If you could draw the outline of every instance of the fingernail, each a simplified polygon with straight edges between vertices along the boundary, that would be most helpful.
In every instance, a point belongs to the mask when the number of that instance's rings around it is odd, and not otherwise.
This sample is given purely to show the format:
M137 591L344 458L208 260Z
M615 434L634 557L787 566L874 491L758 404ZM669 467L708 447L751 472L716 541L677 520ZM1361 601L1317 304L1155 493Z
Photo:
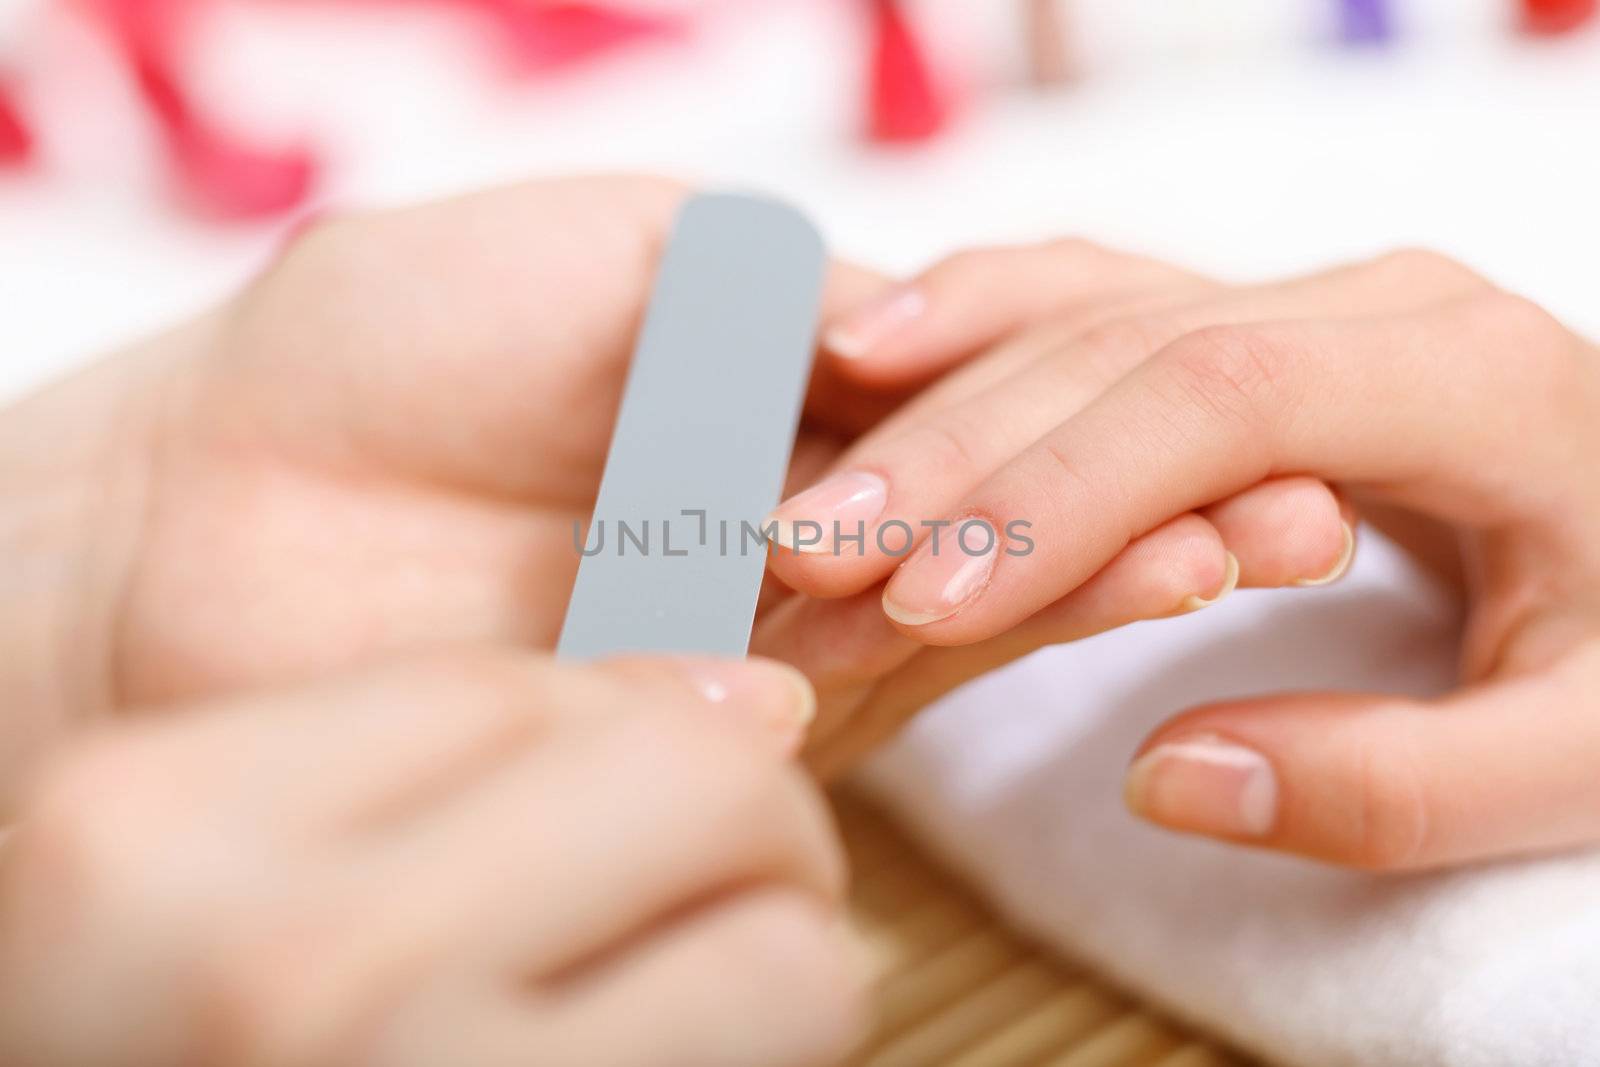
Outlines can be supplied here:
M835 551L835 533L853 536L859 532L864 534L867 526L881 514L887 502L887 485L883 478L869 472L847 472L834 475L780 505L763 524L776 523L774 539L777 544L801 553L818 554Z
M861 306L825 333L824 346L837 356L849 359L861 358L882 344L892 335L925 313L928 305L926 297L920 290L910 286L898 286Z
M883 611L893 620L907 626L925 625L951 617L981 593L991 578L999 550L999 538L992 525L980 519L968 519L937 530L937 541L931 536L908 561L902 564L886 588L882 599Z
M1214 734L1198 734L1186 739L1164 742L1147 751L1130 766L1125 779L1125 800L1128 807L1143 818L1177 829L1226 837L1260 838L1270 832L1276 820L1278 790L1273 766L1260 753Z
M1355 547L1354 531L1350 523L1342 521L1343 547L1340 557L1329 571L1320 577L1297 579L1293 584L1300 587L1312 587L1330 584L1342 577L1348 570L1351 564Z
M787 751L797 751L816 712L816 697L810 682L801 672L786 664L767 660L697 660L680 660L686 673L707 703L760 724L779 738Z
M1240 569L1238 559L1230 552L1226 552L1226 570L1221 588L1208 598L1197 595L1190 595L1183 600L1180 606L1183 611L1195 611L1218 603L1235 590L1239 579Z

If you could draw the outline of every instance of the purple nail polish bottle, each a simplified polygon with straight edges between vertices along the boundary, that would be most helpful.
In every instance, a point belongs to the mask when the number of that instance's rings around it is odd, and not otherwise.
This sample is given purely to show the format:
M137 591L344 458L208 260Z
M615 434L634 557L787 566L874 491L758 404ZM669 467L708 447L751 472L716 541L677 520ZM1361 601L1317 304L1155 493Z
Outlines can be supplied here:
M1394 31L1390 0L1340 0L1340 38L1344 43L1352 45L1367 45L1384 43L1392 38Z

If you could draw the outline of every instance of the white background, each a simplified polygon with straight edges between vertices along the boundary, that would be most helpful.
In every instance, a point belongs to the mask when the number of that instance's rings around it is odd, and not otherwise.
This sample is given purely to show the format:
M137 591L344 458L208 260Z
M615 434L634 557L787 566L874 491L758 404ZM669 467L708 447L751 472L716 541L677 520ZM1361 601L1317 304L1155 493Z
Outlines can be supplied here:
M863 33L856 4L777 0L720 5L691 41L623 54L563 77L511 85L491 69L483 42L460 19L435 12L284 3L226 8L209 33L204 76L221 108L262 128L311 134L333 157L322 200L334 207L400 202L548 172L637 167L782 193L816 214L839 251L902 270L958 245L1073 233L1154 252L1237 278L1303 268L1407 243L1439 247L1543 302L1581 329L1600 334L1600 27L1557 41L1527 41L1510 32L1511 4L1484 0L1401 0L1402 36L1391 48L1352 51L1333 44L1326 21L1332 0L1080 0L1077 38L1087 69L1082 85L1043 95L1021 85L1009 3L946 0L922 5L941 46L954 48L977 91L949 136L926 148L883 152L859 141ZM271 257L282 227L218 227L189 220L167 202L147 140L110 64L78 27L17 0L0 0L0 46L30 80L29 98L47 125L46 160L29 176L0 181L0 398L224 296Z

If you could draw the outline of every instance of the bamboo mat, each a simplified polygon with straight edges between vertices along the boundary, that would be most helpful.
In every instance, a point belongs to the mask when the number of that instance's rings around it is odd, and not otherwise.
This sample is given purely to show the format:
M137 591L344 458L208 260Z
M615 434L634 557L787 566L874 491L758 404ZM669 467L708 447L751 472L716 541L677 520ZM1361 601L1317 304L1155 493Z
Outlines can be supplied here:
M898 830L860 798L844 790L834 797L837 815L853 865L852 921L867 945L876 985L877 1030L847 1067L1247 1067L1248 1060L1225 1051L1096 979L1092 974L1024 941L1005 927L947 873L920 855Z

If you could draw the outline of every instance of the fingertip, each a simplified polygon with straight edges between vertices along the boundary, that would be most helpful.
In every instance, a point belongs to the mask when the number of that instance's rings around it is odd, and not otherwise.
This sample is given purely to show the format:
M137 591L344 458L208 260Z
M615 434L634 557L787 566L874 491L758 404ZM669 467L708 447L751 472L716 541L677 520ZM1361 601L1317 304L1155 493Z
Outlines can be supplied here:
M824 330L823 347L847 367L868 361L928 313L929 299L922 288L913 284L902 283L892 286L853 308Z
M1336 582L1347 573L1352 563L1356 544L1354 526L1350 520L1340 517L1341 539L1340 553L1326 571L1315 577L1302 578L1294 580L1293 585L1304 588L1325 586Z
M1230 839L1258 840L1269 836L1278 820L1278 776L1269 758L1252 747L1218 733L1203 731L1167 738L1143 751L1131 764L1124 778L1124 800L1129 810L1145 819L1176 830Z
M808 678L794 667L778 661L760 658L734 659L683 656L665 658L663 668L693 693L699 705L727 716L730 721L757 727L763 737L787 756L798 752L817 711L817 696ZM647 677L656 671L647 659L626 659L613 661L613 670L638 677Z
M1418 746L1419 704L1407 698L1351 692L1303 692L1192 708L1162 725L1145 741L1124 779L1124 798L1132 813L1168 829L1266 848L1369 871L1408 869L1439 860L1439 850L1429 846L1428 783L1438 784L1428 745Z
M1209 594L1191 594L1185 597L1180 606L1183 612L1193 612L1217 604L1229 596L1237 587L1241 573L1240 562L1233 552L1224 550L1223 555L1224 566L1220 584Z
M1216 526L1241 563L1240 585L1269 588L1318 586L1333 583L1349 569L1354 549L1354 510L1331 485L1310 476L1289 476L1265 480L1205 509L1203 513Z

